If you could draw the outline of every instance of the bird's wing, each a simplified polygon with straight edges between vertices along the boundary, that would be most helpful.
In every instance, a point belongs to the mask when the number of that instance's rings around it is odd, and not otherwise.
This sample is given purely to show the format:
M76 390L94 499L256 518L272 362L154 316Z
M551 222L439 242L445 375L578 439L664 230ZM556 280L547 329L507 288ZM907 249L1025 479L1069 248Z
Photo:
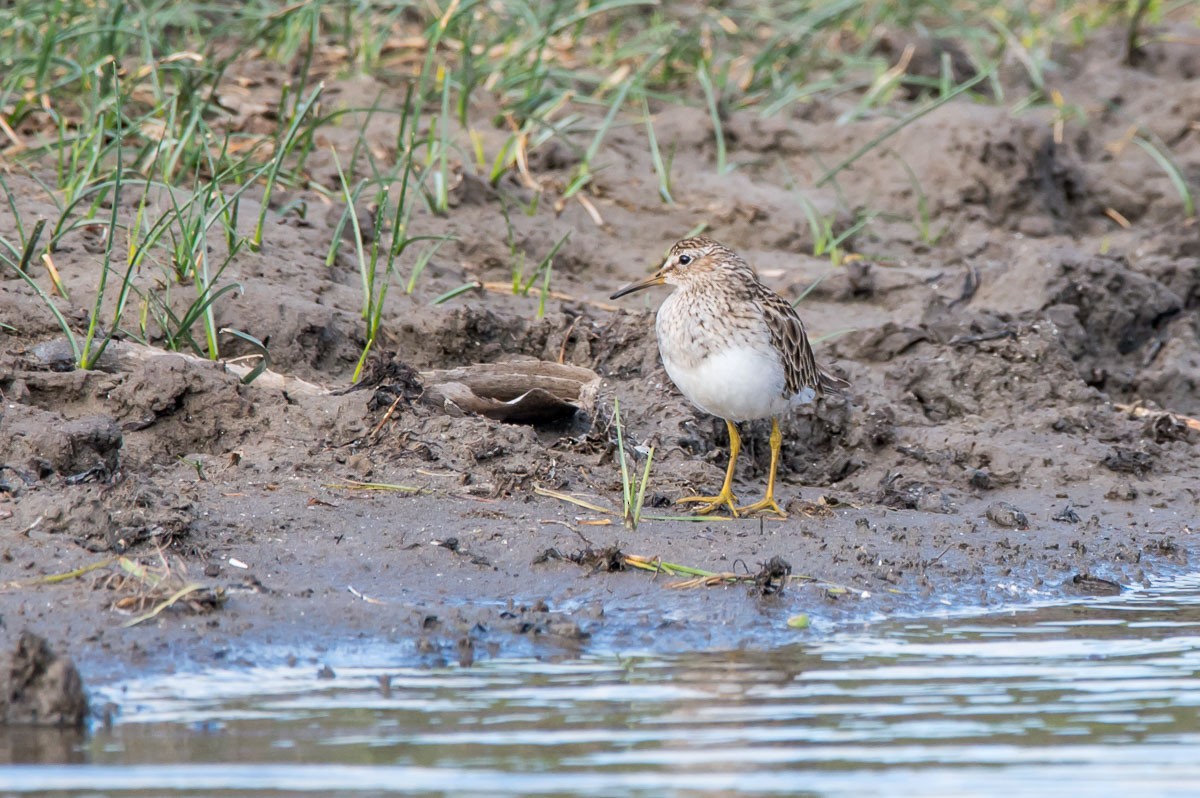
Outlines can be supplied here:
M764 290L761 297L763 313L773 344L780 353L785 372L785 397L792 397L809 387L819 396L824 394L841 395L850 383L822 371L817 364L814 353L799 315L787 300L772 291Z

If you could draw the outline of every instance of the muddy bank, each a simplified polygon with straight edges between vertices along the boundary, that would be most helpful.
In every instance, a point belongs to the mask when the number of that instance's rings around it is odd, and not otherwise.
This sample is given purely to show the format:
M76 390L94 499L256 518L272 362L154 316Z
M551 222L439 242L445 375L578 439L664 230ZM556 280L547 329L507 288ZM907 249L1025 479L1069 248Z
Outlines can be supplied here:
M139 668L318 654L321 646L362 636L395 641L398 662L469 662L480 657L775 644L879 617L1110 590L1188 568L1197 555L1197 435L1188 418L1200 414L1200 225L1184 218L1168 178L1123 137L1132 124L1152 128L1191 177L1200 169L1196 73L1164 54L1135 70L1092 48L1064 61L1060 89L1089 114L1056 137L1053 114L953 102L916 121L819 190L812 183L892 123L881 116L838 121L852 101L818 100L774 119L734 112L726 131L737 170L718 176L707 111L672 105L655 110L659 139L675 143L675 205L662 205L645 144L635 127L614 128L590 196L600 222L579 202L511 216L511 241L502 204L530 194L513 179L492 189L468 174L454 190L451 214L416 214L414 230L453 237L431 260L412 294L389 294L373 387L345 392L364 340L357 273L347 251L331 268L323 264L338 218L271 216L277 230L260 252L238 254L226 275L245 289L213 306L219 322L266 342L274 370L313 385L243 381L221 364L178 355L111 358L89 373L64 363L51 316L25 284L6 272L0 280L0 527L0 612L5 646L27 627L73 655L90 679ZM780 491L789 519L648 520L628 531L617 516L544 494L548 489L606 509L621 502L612 402L619 398L629 452L655 450L646 513L671 516L673 499L718 485L728 455L723 424L694 410L670 384L658 361L651 320L660 295L614 307L605 297L654 266L668 245L698 224L748 257L771 286L794 298L819 281L799 306L823 360L852 382L850 397L787 418ZM432 401L413 373L529 358L591 369L601 378L582 415L535 425L508 423ZM571 557L608 548L712 571L754 575L779 556L795 577L780 592L753 583L673 589L674 577L601 567L612 558ZM540 318L537 299L494 288L510 278L515 250L534 264L570 233L554 262L553 291ZM818 256L798 195L844 222L866 220L839 263ZM76 300L95 282L95 254L83 229L65 236L54 261ZM750 424L736 488L744 499L761 494L767 465L766 424ZM551 194L569 176L570 158L543 151L533 165ZM29 215L53 211L33 181L14 174L9 183ZM363 77L338 86L346 103L387 90ZM439 306L432 299L470 280L481 286ZM226 356L253 354L241 341L228 341ZM809 615L808 629L788 628L789 617Z

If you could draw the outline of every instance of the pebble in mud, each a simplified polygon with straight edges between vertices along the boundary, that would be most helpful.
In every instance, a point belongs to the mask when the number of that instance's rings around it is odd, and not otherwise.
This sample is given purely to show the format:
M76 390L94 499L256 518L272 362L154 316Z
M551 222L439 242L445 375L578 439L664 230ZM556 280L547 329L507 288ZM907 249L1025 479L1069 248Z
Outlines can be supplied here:
M1029 528L1028 519L1025 513L1010 503L1001 501L990 504L987 508L985 513L987 518L1000 527L1025 530Z

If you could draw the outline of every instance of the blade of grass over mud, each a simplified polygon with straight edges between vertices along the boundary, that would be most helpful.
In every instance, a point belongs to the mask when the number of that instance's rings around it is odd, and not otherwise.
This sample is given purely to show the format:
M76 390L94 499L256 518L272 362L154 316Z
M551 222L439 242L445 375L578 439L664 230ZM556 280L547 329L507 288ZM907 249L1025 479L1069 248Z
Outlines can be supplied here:
M339 180L343 200L346 204L345 217L349 222L355 248L355 255L361 282L362 298L361 316L365 319L370 316L375 289L373 272L368 270L364 249L362 231L356 208L356 204L366 181L361 181L351 190L336 149L331 146L330 150Z
M648 485L649 477L655 451L655 447L650 447L647 454L646 462L638 490L634 511L633 528L636 528L642 516L642 511L644 504L646 489Z
M996 68L992 66L959 85L952 91L934 100L907 114L825 173L814 185L819 188L823 186L844 170L885 141L913 122L939 108L989 78Z
M639 67L636 73L621 83L615 96L608 106L608 110L595 133L582 159L574 177L563 193L562 200L568 200L593 179L592 165L599 153L602 144L608 132L615 122L618 114L625 107L625 100L632 88L642 85L646 76L669 51L664 48L651 53Z
M1183 202L1185 215L1190 219L1196 215L1194 198L1186 180L1179 168L1166 152L1150 140L1138 134L1132 139L1140 148L1146 152L1167 175Z
M375 344L382 325L386 298L391 282L393 258L389 256L384 266L382 277L379 273L380 236L377 234L372 240L368 269L372 284L380 283L376 294L373 284L371 305L365 318L366 324L365 336L366 340L352 376L352 382L357 382L366 366L367 359ZM373 224L376 231L383 229L388 199L388 187L383 185L376 197L376 211Z
M636 529L640 515L641 507L649 474L650 458L648 460L640 489L636 490L628 467L624 442L623 431L620 414L619 399L614 398L614 414L613 421L617 434L617 445L621 477L623 505L623 517L625 525L631 529Z
M120 286L111 324L105 334L92 350L99 330L99 322L110 271L118 226L123 166L122 149L119 145L116 149L116 161L113 176L111 211L104 241L104 250L98 285L87 328L77 361L78 366L85 370L90 370L102 354L118 329L132 284L135 263L128 263ZM119 84L116 69L112 68L111 79L115 94L119 94ZM123 134L120 115L117 115L116 141L121 141Z
M130 628L157 617L161 613L192 593L205 589L205 585L194 583L183 587L161 602L145 614L135 617L121 625L125 628Z
M927 196L915 172L905 159L899 153L891 152L894 158L898 161L908 177L916 198L916 219L913 223L923 243L931 245L936 243L950 228L949 222L936 235L932 231L932 223Z
M440 295L432 300L431 304L435 306L443 304L468 292L480 290L484 287L482 283L478 281L470 281Z
M248 385L270 368L271 362L270 354L264 343L257 338L237 329L229 328L222 328L218 331L223 334L229 334L249 344L255 348L260 358L259 362L254 368L241 378L241 382Z
M433 241L431 245L422 250L414 264L405 287L406 293L412 294L420 277L424 270L443 244L456 239L451 236L418 236L408 240L408 244L418 241Z
M838 125L844 125L864 117L869 110L876 105L884 105L907 75L907 69L915 52L915 44L909 43L905 47L897 62L877 77L863 94L854 108L848 110L837 117Z
M28 241L21 212L15 197L4 174L0 174L0 188L4 192L6 201L17 233L17 238L20 246L25 247Z
M834 273L835 269L829 269L820 275L808 285L792 303L793 307L797 307L822 283L831 275Z
M695 75L703 90L711 121L713 126L717 153L717 173L724 176L731 168L727 163L726 145L721 116L708 64L700 63L697 68Z
M847 334L859 331L858 328L844 328L824 334L822 335L813 337L810 343L817 344L828 340L832 340Z
M0 253L0 258L8 262L10 266L17 274L36 294L58 323L71 348L74 361L79 363L81 355L77 338L68 321L53 300L28 272L29 263L33 260L34 254L47 221L41 218L35 225L26 241L23 249L14 260ZM0 237L0 241L9 252L16 253L16 248Z
M575 175L563 193L562 200L568 200L593 179L592 165L598 153L605 136L615 121L617 115L623 106L625 98L631 88L632 82L626 82L620 87L581 161Z
M642 513L641 519L663 521L674 521L696 523L716 523L731 522L741 520L727 516L703 515L673 515Z
M653 558L637 555L625 554L624 559L627 565L648 571L663 572L669 575L679 575L684 574L692 576L709 577L717 576L717 573L689 566L663 561L657 557Z
M659 146L653 123L652 117L647 100L643 94L641 102L644 121L654 169L659 181L659 193L665 203L673 205L674 201L670 191L671 180L670 175L670 164L664 162Z
M427 489L418 487L387 483L367 482L349 479L342 483L327 483L322 486L326 488L341 490L352 490L356 489L414 494L431 492Z
M547 255L541 260L528 278L521 287L521 292L524 296L528 294L533 283L549 269L553 259L558 252L570 237L572 231L568 231L555 243Z
M619 399L614 399L614 423L617 433L617 446L622 488L623 512L627 522L630 520L633 501L632 488L625 452L622 424L620 418Z
M197 322L205 319L205 330L208 337L207 319L211 319L213 306L222 296L232 293L240 293L244 288L238 283L230 283L214 291L208 286L202 286L198 279L197 286L200 290L198 297L188 306L183 315L176 318L172 312L168 314L174 321L175 331L169 334L172 341L171 349L180 349L179 343L187 339L196 353L214 361L220 356L215 344L215 335L207 338L207 349L203 349L192 339L190 331Z
M535 494L544 496L572 504L596 512L607 515L616 515L617 511L607 508L598 505L562 492L556 491L538 486L534 486L533 490Z
M56 584L78 578L91 572L111 565L117 562L118 557L110 557L67 572L47 575L26 580L15 581L6 583L0 589L15 589L42 584Z
M436 171L434 171L435 196L434 211L439 215L446 215L449 210L450 171L449 154L451 148L450 133L450 121L451 117L450 104L451 81L443 68L439 67L437 79L442 82L441 115L435 119L438 138L436 153Z
M324 83L320 83L301 101L295 106L283 134L278 140L272 156L266 176L266 182L259 216L250 245L255 252L261 249L267 215L270 209L270 197L279 178L283 163L297 142L297 137L303 124L315 106L324 89Z

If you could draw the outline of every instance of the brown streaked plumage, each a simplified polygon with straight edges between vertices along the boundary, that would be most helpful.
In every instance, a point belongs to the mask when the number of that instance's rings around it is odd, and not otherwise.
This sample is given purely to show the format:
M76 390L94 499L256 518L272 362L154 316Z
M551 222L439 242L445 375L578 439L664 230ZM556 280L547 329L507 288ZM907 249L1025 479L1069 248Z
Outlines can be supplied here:
M677 287L657 311L656 330L664 367L681 392L702 410L725 419L730 436L731 455L724 485L719 495L687 497L679 501L703 503L700 513L708 513L727 505L733 514L766 510L785 515L773 497L776 470L782 438L776 419L792 407L828 395L840 395L848 383L823 371L817 363L802 322L792 305L761 282L753 268L736 253L710 238L701 236L680 240L671 249L662 267L650 278L626 286L613 295L613 299L655 285L669 283ZM772 417L771 468L765 499L747 507L736 508L731 483L741 442L734 422Z

